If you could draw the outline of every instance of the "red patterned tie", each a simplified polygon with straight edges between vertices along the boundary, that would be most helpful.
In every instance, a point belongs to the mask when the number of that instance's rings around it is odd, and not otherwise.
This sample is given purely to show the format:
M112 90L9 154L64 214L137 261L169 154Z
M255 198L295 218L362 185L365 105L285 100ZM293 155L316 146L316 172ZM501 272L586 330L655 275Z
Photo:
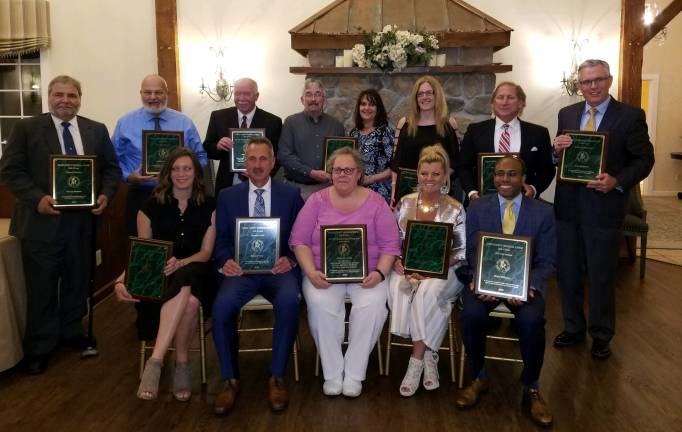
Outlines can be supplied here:
M244 115L242 118L241 126L239 127L244 128L248 128L247 123L247 117Z
M505 124L501 127L504 129L500 137L498 148L498 153L510 153L510 139L509 124Z

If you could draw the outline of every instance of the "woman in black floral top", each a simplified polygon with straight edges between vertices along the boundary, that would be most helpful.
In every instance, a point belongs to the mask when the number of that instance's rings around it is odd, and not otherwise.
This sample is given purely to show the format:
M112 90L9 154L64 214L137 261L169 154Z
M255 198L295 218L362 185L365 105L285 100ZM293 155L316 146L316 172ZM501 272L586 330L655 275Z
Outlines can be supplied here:
M350 136L358 138L358 148L365 160L365 175L364 185L383 196L389 203L391 195L391 171L389 167L393 154L394 130L388 123L387 114L379 93L373 89L368 89L360 93L357 101L355 111L355 128L350 132Z

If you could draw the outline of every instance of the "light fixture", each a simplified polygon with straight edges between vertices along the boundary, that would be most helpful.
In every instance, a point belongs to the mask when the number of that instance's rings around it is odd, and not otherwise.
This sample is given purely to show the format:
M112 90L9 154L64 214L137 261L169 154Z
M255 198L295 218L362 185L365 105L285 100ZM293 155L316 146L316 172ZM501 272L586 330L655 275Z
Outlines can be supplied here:
M203 76L201 80L200 94L205 94L215 102L227 102L232 98L233 90L233 86L224 76L221 60L224 56L222 49L216 49L210 46L210 51L213 51L216 58L216 63L217 63L215 75L216 79L214 86L206 85Z
M562 94L566 94L569 96L573 96L580 95L579 84L579 78L578 69L581 62L581 53L583 46L589 42L589 39L585 39L581 41L572 41L573 46L571 64L570 68L568 72L564 71L561 83Z
M659 7L655 1L651 2L646 2L643 17L643 22L645 26L650 26L658 15L659 15L660 11ZM665 42L667 35L667 27L663 27L660 32L655 35L652 39L657 41L660 46Z

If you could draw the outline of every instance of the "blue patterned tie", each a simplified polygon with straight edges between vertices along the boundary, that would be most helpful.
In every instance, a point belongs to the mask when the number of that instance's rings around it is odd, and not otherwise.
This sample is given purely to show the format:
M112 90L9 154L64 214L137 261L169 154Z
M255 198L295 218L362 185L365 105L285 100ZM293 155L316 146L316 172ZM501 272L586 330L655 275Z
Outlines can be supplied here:
M156 116L157 117L153 117L153 120L155 124L155 126L154 130L159 131L163 130L162 129L160 125L160 117Z
M256 189L255 192L257 195L254 207L254 217L264 217L266 216L265 211L265 206L264 199L262 195L265 191L264 189Z
M65 154L70 155L77 155L77 151L75 145L72 134L70 132L69 128L71 125L67 122L62 122L63 130L63 139Z

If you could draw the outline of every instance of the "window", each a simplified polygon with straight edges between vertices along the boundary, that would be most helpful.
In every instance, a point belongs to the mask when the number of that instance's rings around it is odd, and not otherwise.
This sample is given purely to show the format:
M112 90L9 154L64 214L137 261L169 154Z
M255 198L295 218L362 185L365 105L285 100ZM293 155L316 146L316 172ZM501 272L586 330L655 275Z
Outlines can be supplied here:
M4 147L14 125L19 119L36 115L42 112L40 61L39 51L20 55L12 55L5 57L0 57L0 144Z

